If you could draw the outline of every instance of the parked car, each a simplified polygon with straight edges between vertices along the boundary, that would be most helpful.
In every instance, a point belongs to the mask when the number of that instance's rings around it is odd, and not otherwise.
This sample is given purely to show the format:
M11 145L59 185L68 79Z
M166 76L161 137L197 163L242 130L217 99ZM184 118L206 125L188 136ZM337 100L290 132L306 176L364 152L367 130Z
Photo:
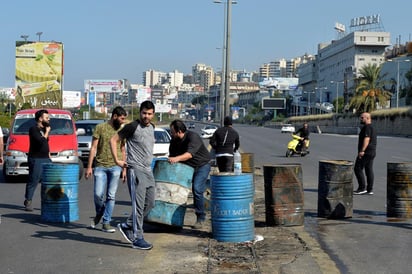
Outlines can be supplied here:
M334 105L328 102L323 102L321 105L321 107L328 111L333 111L334 109Z
M195 129L195 123L191 122L188 124L188 129Z
M294 133L295 131L295 127L291 124L283 124L281 128L281 133Z
M154 132L155 136L155 143L154 147L153 154L155 158L167 157L169 153L169 146L171 138L171 137L167 130L163 128L158 128L156 127Z
M201 129L201 137L204 138L211 138L214 133L218 128L217 126L211 125L207 125Z
M3 174L6 180L9 180L16 176L29 174L27 156L29 149L29 129L36 124L34 117L38 109L28 109L18 111L13 119L11 128L5 151L3 170ZM73 117L69 111L57 109L48 109L50 118L51 130L49 137L49 144L51 159L53 163L70 164L79 164L79 178L81 178L83 171L83 166L78 155L78 146Z
M90 153L91 145L92 141L92 137L95 127L99 124L105 122L104 120L78 120L76 123L76 128L78 144L79 156L85 166L87 166L88 160Z

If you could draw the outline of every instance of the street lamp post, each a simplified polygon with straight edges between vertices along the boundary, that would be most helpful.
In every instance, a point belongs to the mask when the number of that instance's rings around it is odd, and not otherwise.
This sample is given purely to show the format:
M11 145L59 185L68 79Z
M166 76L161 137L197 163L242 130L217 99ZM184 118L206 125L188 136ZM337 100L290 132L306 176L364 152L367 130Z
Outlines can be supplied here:
M231 10L232 4L236 4L237 2L232 0L228 0L224 3L220 0L215 0L214 3L223 3L225 7L224 12L224 41L223 45L224 55L224 59L222 72L222 84L224 78L224 85L221 86L224 91L224 96L222 91L221 98L221 108L223 108L221 117L220 121L222 127L223 125L223 119L230 114L229 94L230 90L230 46L231 24ZM223 75L224 70L224 77Z
M345 82L341 81L331 81L329 82L333 84L334 82L336 85L336 109L335 111L337 115L338 112L338 96L339 88L339 84L343 84Z
M310 115L311 113L311 103L310 96L311 98L311 93L315 93L315 91L306 91L303 93L307 93L308 95L308 109L307 114Z
M38 40L40 43L41 39L41 35L44 33L42 32L37 32L36 35L38 36Z
M29 36L30 35L21 35L20 37L25 40L26 43L27 41L27 40Z
M315 87L315 90L319 90L320 91L319 104L320 108L319 109L319 113L323 113L321 112L322 110L322 101L323 97L322 94L323 96L322 90L326 90L328 88L326 87Z
M396 108L400 107L399 106L399 92L400 84L399 86L400 78L400 67L399 63L402 62L409 62L410 60L411 59L395 60L389 59L388 61L392 62L396 62L397 64L397 75L396 92Z
M230 49L231 27L231 12L232 0L227 0L226 2L227 6L226 13L227 11L226 22L226 43L225 56L226 60L225 65L225 80L226 78L225 85L225 117L230 115L230 110L229 98L230 88Z

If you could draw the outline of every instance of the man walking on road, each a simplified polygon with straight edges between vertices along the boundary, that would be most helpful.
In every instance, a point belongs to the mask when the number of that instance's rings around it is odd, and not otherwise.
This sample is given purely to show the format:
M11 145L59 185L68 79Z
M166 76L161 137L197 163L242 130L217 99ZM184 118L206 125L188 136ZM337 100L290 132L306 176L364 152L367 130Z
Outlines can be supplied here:
M32 200L37 184L41 181L42 175L42 164L47 163L51 163L49 152L49 134L51 130L50 123L50 118L47 109L42 109L35 112L35 117L36 125L32 126L29 130L29 151L28 156L29 174L28 181L26 185L25 198L24 205L26 211L33 211L32 204Z
M358 189L353 193L356 195L361 195L366 194L373 195L374 174L373 169L373 162L376 155L377 135L375 130L371 124L371 117L370 113L365 112L360 115L360 122L363 126L359 134L358 145L358 152L354 168L354 172L358 182ZM363 172L364 169L365 171L367 183L365 189L365 178Z
M91 227L94 228L98 225L103 216L102 227L102 231L112 233L116 230L110 226L111 218L115 203L115 194L116 194L120 177L125 181L125 173L122 174L122 167L119 167L114 160L110 148L110 139L120 128L125 121L127 114L125 110L120 106L113 108L111 119L107 122L97 125L93 133L93 137L87 167L85 174L87 180L93 173L94 177L94 202L96 214L92 222ZM120 142L116 147L116 151L118 158L124 160L125 156L124 146L120 146ZM94 170L91 168L95 159L95 165ZM106 200L103 199L106 194Z
M132 213L126 223L122 223L118 225L119 230L126 240L131 243L133 248L145 250L152 249L152 244L144 240L143 233L143 224L144 218L154 206L155 200L155 181L151 167L153 156L153 150L155 141L154 132L154 126L151 122L154 116L155 108L154 104L150 101L143 101L140 106L140 120L136 120L131 123L127 124L116 134L111 138L110 143L111 151L117 165L127 168L127 181L132 203ZM119 159L116 153L116 144L126 140L126 161Z

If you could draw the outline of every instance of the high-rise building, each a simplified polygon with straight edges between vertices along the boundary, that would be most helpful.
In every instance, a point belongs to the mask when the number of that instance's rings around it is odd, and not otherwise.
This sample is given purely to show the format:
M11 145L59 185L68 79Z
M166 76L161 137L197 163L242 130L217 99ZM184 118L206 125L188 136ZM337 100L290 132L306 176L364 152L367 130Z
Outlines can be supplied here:
M164 79L166 75L165 73L157 71L151 69L144 72L143 73L143 85L148 87L152 87L157 85L161 85L162 83L162 79Z
M180 87L183 83L183 73L178 72L176 69L175 71L171 72L170 71L167 75L167 80L170 85L171 86L176 87Z
M266 63L262 65L261 66L259 69L259 82L270 77L270 75L269 71L270 65L269 63Z
M346 93L353 93L354 85L354 80L359 74L359 70L366 65L371 64L379 65L385 62L385 50L390 44L390 33L386 32L360 31L355 31L350 33L338 40L333 41L325 47L319 47L317 56L318 74L317 85L321 87L327 87L329 91L328 96L330 101L343 95L344 89Z

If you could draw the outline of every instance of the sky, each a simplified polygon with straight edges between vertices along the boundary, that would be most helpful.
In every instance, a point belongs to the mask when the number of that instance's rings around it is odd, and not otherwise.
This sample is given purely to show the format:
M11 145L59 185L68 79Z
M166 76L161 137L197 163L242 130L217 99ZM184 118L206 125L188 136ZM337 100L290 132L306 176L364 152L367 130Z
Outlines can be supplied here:
M201 63L211 66L216 70L222 70L222 51L224 32L224 5L215 3L211 0L73 0L67 1L45 0L22 0L18 1L2 1L0 7L0 87L13 87L15 71L15 41L22 40L21 35L29 35L28 40L38 41L37 32L42 32L41 41L58 41L64 43L64 90L84 90L84 79L127 79L133 84L142 84L142 72L151 69L164 72L178 71L189 74L193 65ZM236 70L257 71L262 64L283 58L289 59L307 54L316 54L318 44L336 39L338 35L334 29L336 21L345 25L348 32L351 18L380 14L383 30L391 33L391 43L396 44L399 37L402 44L411 40L412 28L410 21L412 1L396 0L389 1L377 0L348 0L342 1L302 0L298 1L254 0L239 0L232 6L231 27L230 68Z

